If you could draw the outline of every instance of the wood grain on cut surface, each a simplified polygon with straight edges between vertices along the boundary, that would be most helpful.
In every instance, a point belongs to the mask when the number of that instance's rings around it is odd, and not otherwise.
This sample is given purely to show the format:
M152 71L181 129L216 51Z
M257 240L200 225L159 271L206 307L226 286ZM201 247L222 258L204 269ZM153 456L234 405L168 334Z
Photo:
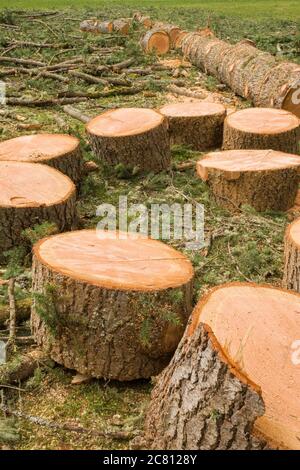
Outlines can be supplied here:
M261 387L262 395L266 409L265 414L256 422L256 427L265 437L279 446L294 449L300 449L299 431L300 427L300 391L299 366L292 361L292 346L295 340L300 338L300 298L298 294L268 286L263 286L252 284L234 283L216 288L199 303L193 314L194 323L193 328L200 322L208 324L228 357L238 366L243 373Z
M140 235L133 235L138 238L130 238L130 234L100 231L98 233L94 230L82 230L62 234L42 241L36 245L34 251L39 260L55 270L71 277L103 287L116 289L150 290L164 289L179 286L189 281L193 275L193 270L191 265L184 255L165 244L161 242L145 238Z
M37 163L43 163L53 167L70 177L76 184L80 181L82 174L82 157L80 147L80 141L75 137L64 134L48 134L43 134L26 135L7 140L0 143L0 161L13 161Z

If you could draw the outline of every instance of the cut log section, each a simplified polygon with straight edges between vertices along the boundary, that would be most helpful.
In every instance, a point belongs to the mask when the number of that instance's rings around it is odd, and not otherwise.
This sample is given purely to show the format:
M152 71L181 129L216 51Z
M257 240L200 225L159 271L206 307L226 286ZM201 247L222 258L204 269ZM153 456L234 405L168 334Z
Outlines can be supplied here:
M180 28L171 24L166 24L161 22L157 22L153 25L153 29L154 29L166 32L169 36L170 42L170 48L175 48L177 39L181 33L182 32Z
M146 439L156 449L254 449L266 446L293 449L300 449L299 435L300 421L300 392L299 369L296 365L295 339L300 338L300 295L285 290L249 283L232 283L215 288L200 300L192 315L192 320L170 364L161 374L153 391L150 407L146 421ZM254 422L253 434L249 434Z
M166 54L170 49L170 39L168 34L163 30L152 29L147 31L141 40L141 46L145 52L154 52L159 55Z
M113 21L113 30L123 35L128 35L130 27L130 23L129 20L122 19L118 19Z
M202 151L221 147L223 136L223 125L226 114L226 110L221 104L204 102L179 103L167 104L158 110L168 119L171 144L188 145L194 150Z
M1 142L0 145L0 161L13 161L37 163L41 163L49 165L59 170L68 176L77 184L79 183L82 175L83 163L80 147L80 140L70 135L58 134L36 134L22 136Z
M138 168L141 170L158 171L166 169L170 166L170 149L167 125L167 120L159 113L153 110L140 108L122 108L114 110L110 110L96 117L87 124L86 129L94 152L97 157L108 165L116 165L120 163L129 166Z
M284 62L270 54L259 50L247 40L234 45L214 37L205 36L198 33L190 33L182 40L182 51L186 57L203 71L214 76L227 85L236 93L248 99L252 100L255 106L281 108L291 111L300 117L299 95L300 91L300 68L298 63Z
M298 219L288 226L285 235L285 262L283 283L284 287L300 292L300 219Z
M139 12L135 12L133 16L133 19L141 24L146 28L152 28L153 23L150 17L149 16L145 16L141 13Z
M111 33L112 33L114 28L113 23L112 21L104 21L106 22L99 23L98 28L99 32L104 34Z
M211 189L217 203L234 212L244 205L249 205L261 212L268 210L284 211L293 206L297 193L300 170L300 156L269 150L231 150L233 151L213 152L208 154L201 160L197 161L197 172L201 179L207 182Z
M39 242L34 248L33 287L35 301L32 313L32 326L35 339L50 355L53 360L84 375L125 381L149 377L158 373L166 366L182 335L191 310L193 269L191 264L184 255L163 243L135 234L132 238L124 232L84 230L66 233L47 238ZM49 312L43 310L42 305L49 306Z
M69 230L76 222L76 210L75 206L76 194L75 187L73 183L69 178L58 171L46 165L10 161L12 162L0 162L0 256L6 250L21 243L21 234L23 230L37 224L47 221L55 223L59 230Z
M300 136L299 127L300 122L298 118L288 111L270 108L249 108L238 111L227 116L224 123L224 134L223 147L225 150L236 149L272 149L290 153L299 153L298 142Z
M175 49L179 49L181 48L183 39L185 38L188 33L187 31L181 30L178 35L175 42L174 47Z

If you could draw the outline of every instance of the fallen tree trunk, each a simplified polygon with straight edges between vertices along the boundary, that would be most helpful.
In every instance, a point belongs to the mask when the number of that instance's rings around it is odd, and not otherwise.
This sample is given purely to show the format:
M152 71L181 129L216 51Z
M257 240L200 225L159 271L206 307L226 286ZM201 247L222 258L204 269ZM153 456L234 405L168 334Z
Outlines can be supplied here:
M234 45L210 36L204 36L199 33L189 33L182 39L181 46L184 55L204 72L214 76L227 85L237 94L253 101L254 105L260 107L272 107L285 109L293 112L300 117L299 95L300 89L300 64L289 62L284 62L268 53L259 50L246 40Z
M180 339L191 310L193 271L192 265L182 254L162 243L135 234L133 239L125 233L96 230L80 230L42 239L34 248L33 285L34 299L32 313L32 324L33 334L38 344L57 362L84 375L125 381L151 377L161 371L168 362Z

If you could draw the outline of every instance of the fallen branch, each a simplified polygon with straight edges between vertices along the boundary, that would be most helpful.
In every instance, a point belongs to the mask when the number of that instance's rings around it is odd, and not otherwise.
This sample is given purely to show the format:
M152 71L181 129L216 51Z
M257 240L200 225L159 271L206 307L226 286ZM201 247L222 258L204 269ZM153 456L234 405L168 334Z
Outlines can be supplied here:
M43 67L47 65L43 62L27 59L23 59L11 57L0 56L0 63L3 62L7 62L11 63L20 64L24 66L30 66Z
M69 81L70 81L68 77L65 77L58 74L46 71L42 71L40 72L39 72L36 78L42 77L60 81L65 83L69 83Z
M41 351L36 349L26 354L19 356L17 361L8 362L0 367L0 383L7 384L17 383L27 379L34 374L34 372L41 363L47 359L46 355Z
M171 93L183 96L191 97L197 99L204 99L207 95L203 93L195 92L191 90L185 89L187 88L179 87L174 85L170 85L167 87L167 91L171 92Z
M91 75L75 70L69 70L69 74L85 81L89 83L96 84L108 85L108 81Z
M80 120L80 121L85 123L89 122L92 118L89 116L84 114L79 110L71 106L67 105L63 107L63 111L67 114L76 119Z
M40 99L38 100L34 99L12 98L7 98L6 103L8 105L18 106L39 107L44 107L60 105L64 105L76 103L81 102L86 100L86 98L82 96L80 97L61 98L45 99Z
M110 67L115 71L118 71L124 69L124 68L128 68L130 65L134 64L135 60L134 58L129 58L131 59L128 59L119 63L114 64Z

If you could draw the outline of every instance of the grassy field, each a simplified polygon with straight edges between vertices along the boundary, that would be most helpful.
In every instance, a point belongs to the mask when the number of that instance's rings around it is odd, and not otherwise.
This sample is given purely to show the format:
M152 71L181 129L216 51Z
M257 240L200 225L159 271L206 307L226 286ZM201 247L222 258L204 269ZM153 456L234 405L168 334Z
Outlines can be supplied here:
M202 0L189 0L185 1L181 0L126 0L124 3L119 0L65 0L62 2L59 0L15 0L9 3L9 8L28 9L59 9L68 7L77 8L92 8L100 10L104 7L121 6L125 5L129 7L141 10L166 9L174 8L187 9L197 9L211 11L211 12L228 16L235 15L246 18L256 18L261 19L268 17L283 19L291 19L295 20L300 18L299 4L298 0L290 0L286 1L274 0L212 0L208 1ZM0 0L0 8L4 8L8 6L7 1Z
M124 4L119 1L63 1L64 6L73 6L55 16L31 18L29 12L20 9L60 9L62 2L37 0L10 2L10 10L0 10L0 53L11 57L36 59L51 64L76 57L82 58L81 71L93 65L109 65L134 57L137 68L149 67L158 61L158 57L144 55L137 44L142 31L137 28L132 30L127 38L87 35L79 33L79 22L87 17L114 18L131 15L136 8L146 10L152 18L171 21L190 30L206 26L209 18L216 35L234 42L245 37L255 40L259 47L272 53L278 53L278 44L286 59L299 61L298 1L173 1L128 1ZM256 214L250 207L243 207L239 213L234 215L216 206L205 184L195 178L194 168L179 172L177 165L188 160L194 162L202 155L183 147L174 147L172 151L173 167L171 171L157 174L138 175L119 167L111 168L103 167L86 177L81 188L78 204L81 227L94 227L98 220L95 214L96 206L103 202L117 204L119 195L128 194L129 203L168 203L194 201L204 204L206 209L205 232L208 248L202 251L185 251L184 242L176 241L172 245L185 252L193 263L196 273L195 300L212 286L230 281L252 281L281 285L283 264L283 236L286 225L294 215L283 213ZM106 428L127 430L134 433L142 427L142 413L149 398L151 383L146 381L124 384L95 381L75 387L70 385L72 373L50 362L38 368L33 378L22 384L22 392L4 389L3 398L11 407L31 416L40 416L60 424L69 423L82 426L92 431ZM0 118L0 132L1 140L33 132L66 132L80 137L85 160L94 160L82 123L65 114L59 105L45 108L12 106ZM25 418L8 424L17 438L7 444L1 437L1 420L0 416L0 443L18 449L74 449L129 448L129 441L122 441L38 427ZM84 113L94 116L108 108L133 106L155 108L171 99L165 89L174 80L173 69L158 71L149 76L140 77L133 74L127 77L133 83L142 86L138 94L122 94L118 87L112 90L112 95L89 99L74 105ZM56 97L68 92L94 94L100 87L74 79L68 84L30 75L12 74L5 77L9 97L36 99ZM250 103L237 97L228 89L219 91L217 80L200 73L194 66L181 78L186 88L206 90L228 107L237 108L248 107ZM18 302L30 299L30 256L13 251L7 255L7 263L0 267L1 275L7 276L17 267L21 274L16 293ZM63 49L14 47L15 39L22 41L57 43L66 45ZM7 288L0 285L0 309L7 308ZM46 228L26 233L26 244L46 232ZM179 59L179 54L173 51L165 59L170 60ZM9 64L1 66L0 71L11 68ZM7 7L7 2L0 2L0 7ZM105 48L111 48L110 53L102 53ZM28 332L28 323L24 327Z

